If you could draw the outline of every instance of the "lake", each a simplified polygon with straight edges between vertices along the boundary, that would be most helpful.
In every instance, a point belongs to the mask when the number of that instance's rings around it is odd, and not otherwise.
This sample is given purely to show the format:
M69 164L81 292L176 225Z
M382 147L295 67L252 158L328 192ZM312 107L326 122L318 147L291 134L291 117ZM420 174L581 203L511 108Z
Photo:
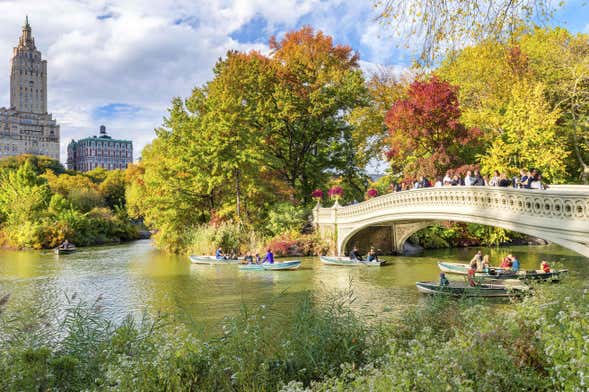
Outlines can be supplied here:
M356 298L354 308L365 318L381 318L417 304L425 298L416 291L415 282L421 280L437 280L439 272L436 264L438 260L465 262L471 258L477 249L453 249L429 250L418 256L385 257L389 264L382 267L342 267L322 265L317 257L302 258L303 264L299 271L239 271L235 265L214 266L192 265L187 257L164 254L154 248L148 239L120 245L82 248L74 254L58 256L49 251L0 251L0 295L11 293L9 307L24 309L43 309L52 312L62 312L69 304L81 300L91 303L99 298L104 315L114 320L120 320L130 313L137 316L145 312L151 316L159 312L173 315L187 324L214 326L225 317L238 313L241 306L273 305L279 309L288 309L302 293L310 290L320 298L333 292L351 287ZM570 279L589 281L589 260L557 245L541 246L519 246L483 249L491 256L492 264L497 265L505 254L512 253L518 256L524 269L537 269L542 259L552 262L557 261L570 271Z

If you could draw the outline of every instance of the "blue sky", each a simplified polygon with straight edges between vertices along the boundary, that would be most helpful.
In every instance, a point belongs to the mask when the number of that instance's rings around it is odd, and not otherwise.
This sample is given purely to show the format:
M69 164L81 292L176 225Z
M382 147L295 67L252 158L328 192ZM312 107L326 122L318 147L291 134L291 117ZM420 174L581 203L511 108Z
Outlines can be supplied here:
M374 1L366 0L349 1L343 0L86 0L0 0L0 106L9 106L9 60L25 18L28 13L37 45L48 62L48 89L49 109L61 126L62 162L65 158L65 148L70 140L97 134L100 125L104 124L113 137L132 139L137 153L154 138L154 128L159 127L173 97L190 95L192 89L210 79L215 61L230 49L267 51L268 36L280 35L307 24L333 36L336 42L349 45L360 53L362 68L368 72L383 66L401 70L411 64L411 51L397 49L399 41L375 19ZM566 26L572 31L589 33L589 8L580 6L586 0L570 0L556 16L555 24Z

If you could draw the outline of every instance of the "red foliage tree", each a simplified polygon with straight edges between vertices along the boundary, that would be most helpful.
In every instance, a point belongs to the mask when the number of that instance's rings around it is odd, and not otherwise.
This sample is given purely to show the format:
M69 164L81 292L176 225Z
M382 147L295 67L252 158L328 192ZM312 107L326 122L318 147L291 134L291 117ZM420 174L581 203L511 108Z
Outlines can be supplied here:
M414 179L421 175L431 178L444 172L449 168L454 167L467 163L471 163L480 144L481 131L477 129L467 129L459 120L461 115L456 87L435 77L425 81L415 80L410 86L408 90L407 98L396 101L388 112L385 121L389 129L390 141L390 149L388 154L393 170L400 172L406 177Z

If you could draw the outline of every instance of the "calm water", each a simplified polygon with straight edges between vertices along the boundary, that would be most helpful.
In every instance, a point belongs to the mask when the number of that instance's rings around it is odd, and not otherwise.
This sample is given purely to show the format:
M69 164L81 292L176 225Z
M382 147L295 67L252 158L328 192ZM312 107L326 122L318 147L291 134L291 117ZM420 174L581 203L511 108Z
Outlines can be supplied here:
M213 325L227 315L235 314L243 303L251 306L275 302L275 307L287 309L305 290L311 290L320 296L335 290L345 290L351 284L357 299L355 305L360 313L367 317L380 317L416 304L423 299L417 292L414 283L419 280L436 280L438 275L437 260L465 261L473 255L475 249L459 249L428 251L417 257L386 257L390 264L380 268L323 266L317 258L304 258L302 269L290 272L241 272L234 266L208 266L192 265L187 258L163 254L152 247L149 241L139 241L123 245L85 248L72 255L58 256L50 252L24 252L0 251L0 295L11 293L9 306L53 309L58 312L68 305L68 296L93 303L100 296L105 315L118 321L128 314L154 313L160 311L178 316L187 321ZM524 269L536 269L542 259L559 262L570 271L571 279L589 280L589 260L556 245L530 247L524 246L486 249L495 265L504 254L511 253L518 255Z

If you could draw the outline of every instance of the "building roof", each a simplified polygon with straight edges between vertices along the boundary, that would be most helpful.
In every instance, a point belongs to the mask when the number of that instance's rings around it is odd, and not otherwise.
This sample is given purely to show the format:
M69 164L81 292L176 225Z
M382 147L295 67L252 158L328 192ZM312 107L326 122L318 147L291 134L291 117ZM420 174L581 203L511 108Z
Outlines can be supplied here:
M90 137L87 137L82 139L76 140L72 140L72 142L77 143L79 143L85 141L106 141L116 143L116 142L121 143L129 143L133 144L131 140L117 139L113 139L110 137L103 137L94 136Z

